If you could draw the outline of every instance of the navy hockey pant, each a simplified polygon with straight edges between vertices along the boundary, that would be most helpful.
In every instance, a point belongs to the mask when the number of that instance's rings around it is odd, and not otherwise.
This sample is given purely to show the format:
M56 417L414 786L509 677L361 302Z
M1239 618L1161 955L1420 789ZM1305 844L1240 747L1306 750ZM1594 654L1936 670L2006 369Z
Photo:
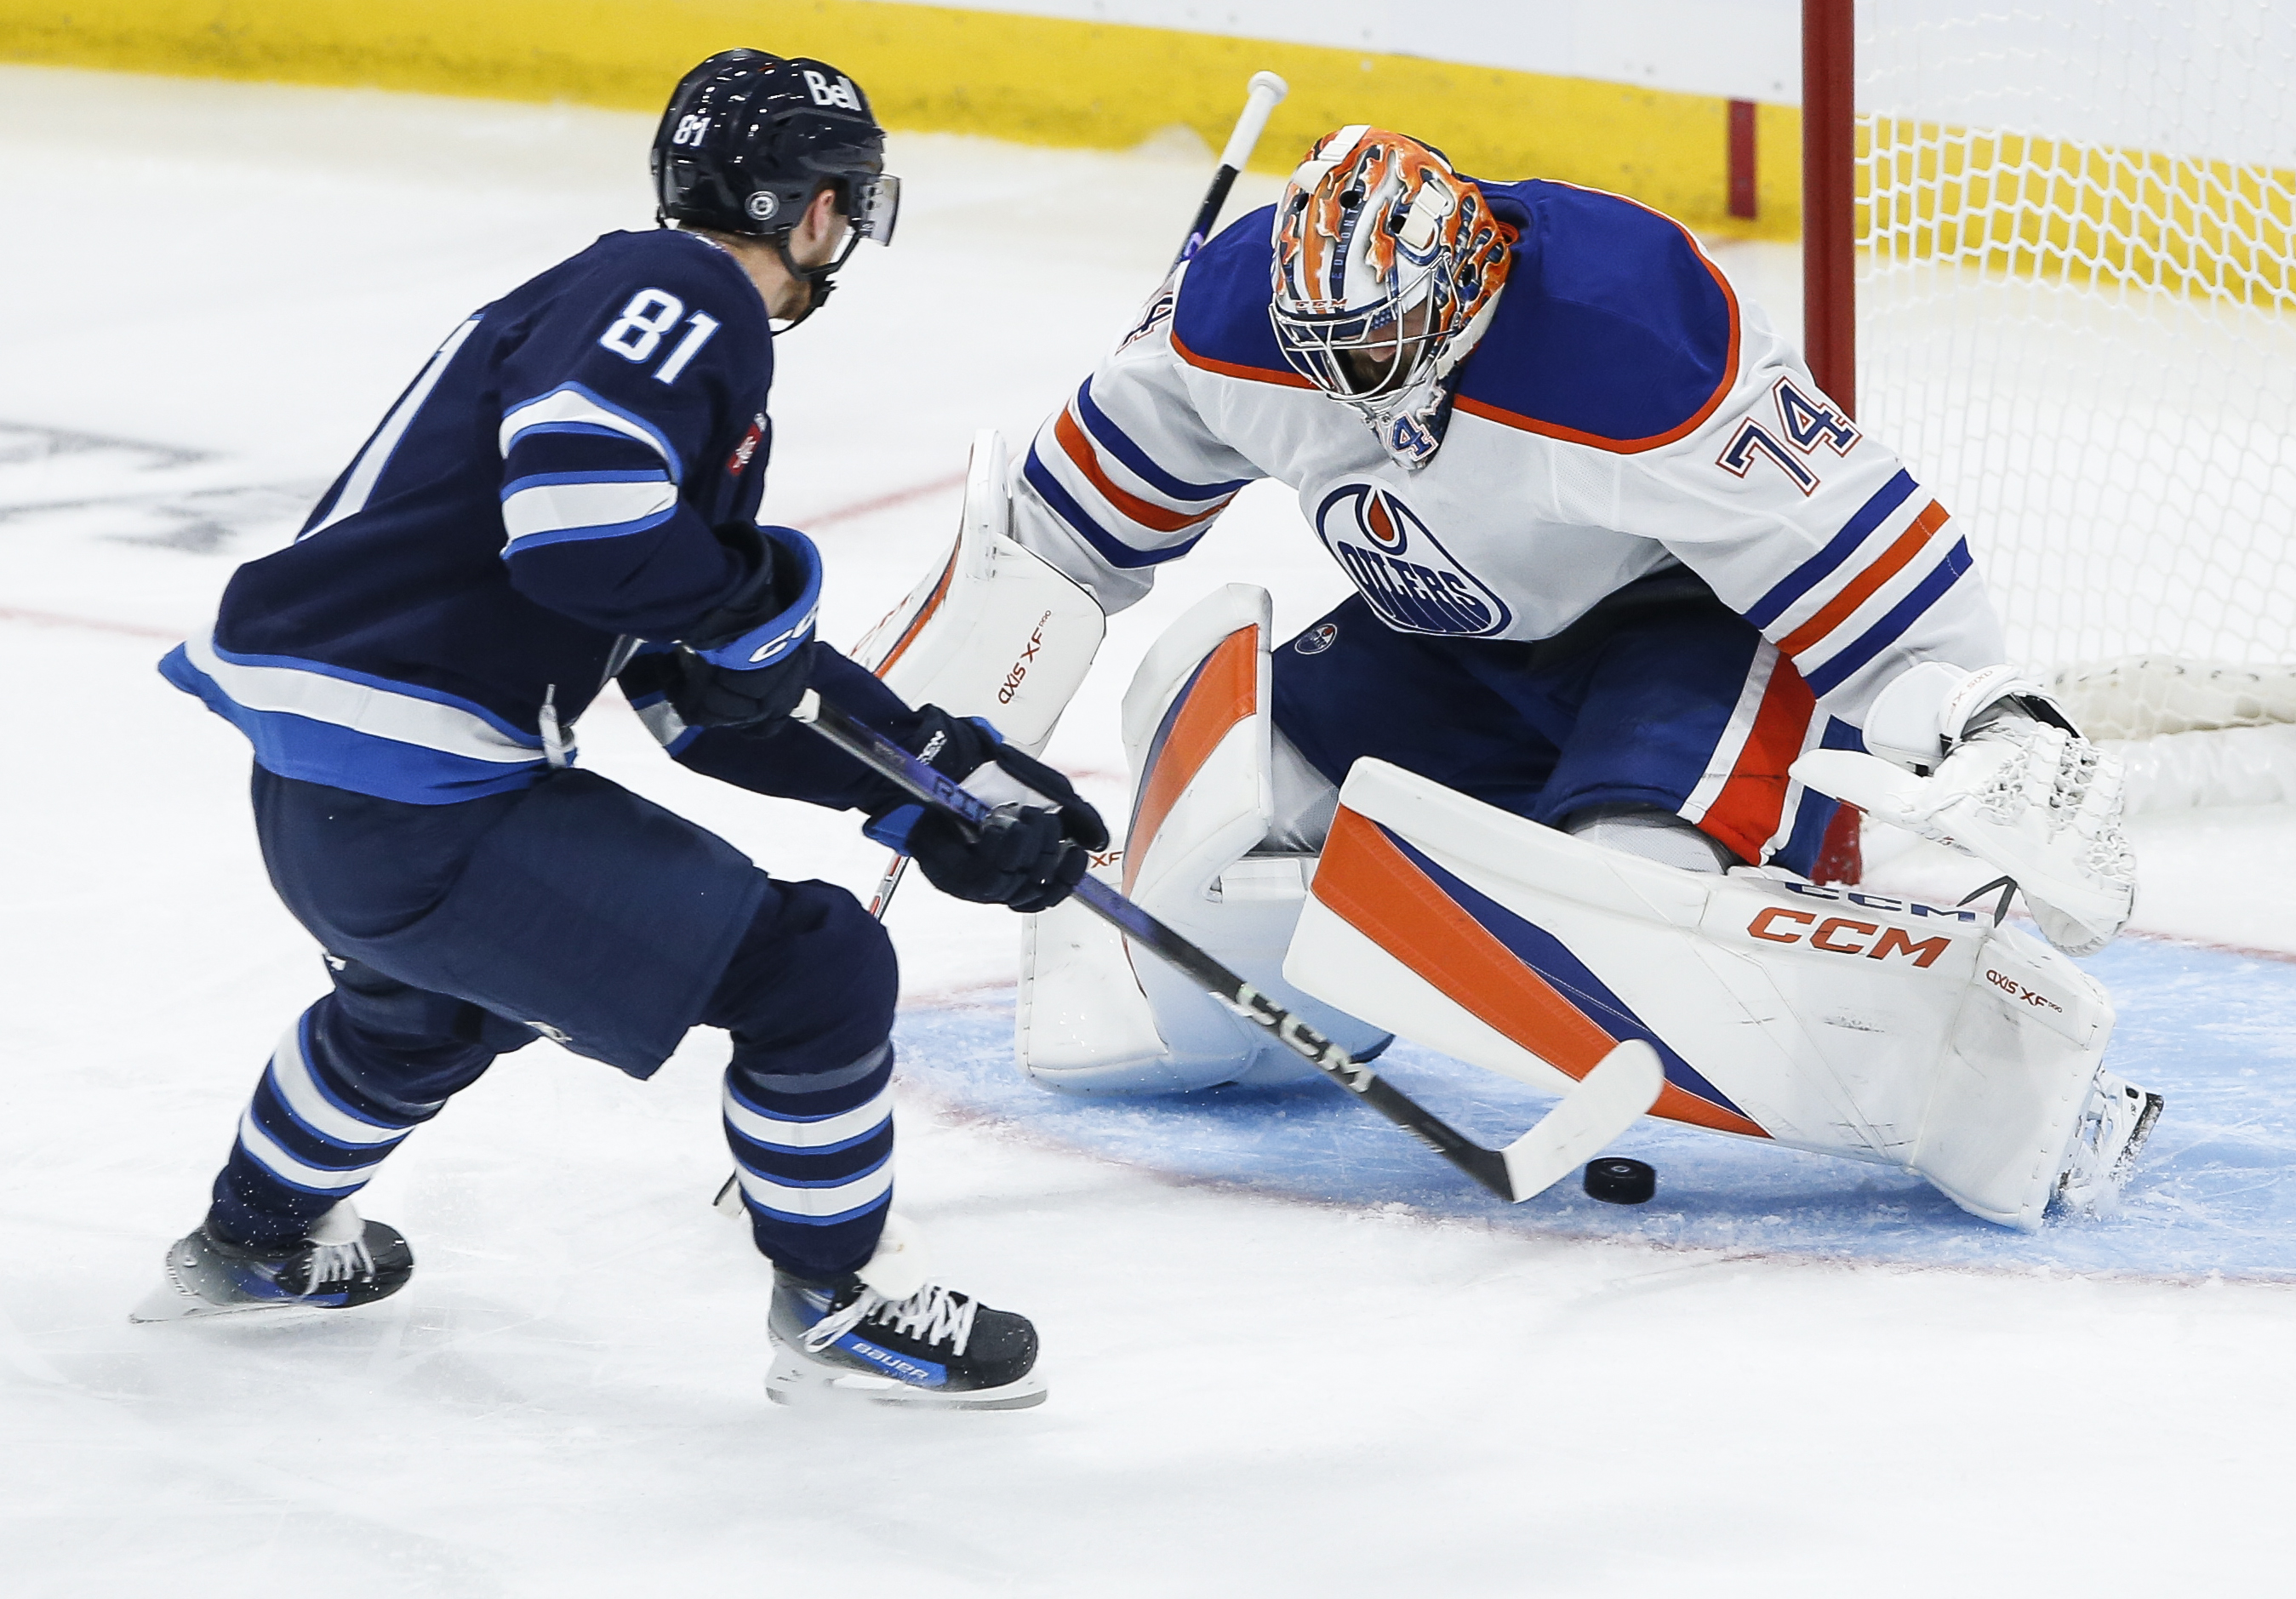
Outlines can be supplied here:
M1406 634L1385 627L1360 596L1351 597L1273 653L1274 721L1306 759L1337 783L1358 758L1378 758L1549 826L1590 808L1622 804L1674 811L1751 862L1773 861L1803 874L1812 870L1835 804L1791 780L1789 767L1808 747L1859 747L1855 729L1822 715L1792 664L1691 573L1669 570L1628 585L1552 640L1513 643Z
M890 1029L898 977L890 941L849 895L830 884L772 881L722 840L592 773L557 772L530 790L437 807L413 806L280 777L258 767L252 784L258 834L275 888L326 951L334 987L291 1026L262 1076L216 1187L209 1225L223 1237L256 1247L283 1244L365 1184L390 1150L503 1054L544 1036L643 1078L656 1070L692 1025L725 1027L734 1040L724 1086L724 1115L759 1250L789 1271L831 1277L865 1262L882 1228L891 1190Z

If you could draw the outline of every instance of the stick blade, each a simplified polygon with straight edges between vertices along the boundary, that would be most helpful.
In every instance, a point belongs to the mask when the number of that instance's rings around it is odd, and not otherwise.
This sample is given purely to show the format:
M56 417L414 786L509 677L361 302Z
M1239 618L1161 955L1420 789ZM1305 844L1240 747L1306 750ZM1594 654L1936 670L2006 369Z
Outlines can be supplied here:
M1642 1040L1628 1040L1616 1046L1529 1132L1502 1152L1513 1201L1519 1203L1538 1194L1597 1154L1653 1106L1665 1082L1662 1065L1654 1049Z

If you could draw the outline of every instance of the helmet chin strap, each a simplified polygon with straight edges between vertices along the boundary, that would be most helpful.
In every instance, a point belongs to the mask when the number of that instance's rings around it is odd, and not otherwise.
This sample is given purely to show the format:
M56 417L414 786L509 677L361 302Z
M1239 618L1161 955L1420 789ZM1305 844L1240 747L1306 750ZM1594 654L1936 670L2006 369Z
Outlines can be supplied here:
M804 283L808 286L808 299L805 308L795 317L787 322L781 331L786 332L800 325L822 307L835 287L834 275L843 258L818 266L808 267L799 265L789 250L789 233L785 231L773 236L771 242L784 269L792 279Z

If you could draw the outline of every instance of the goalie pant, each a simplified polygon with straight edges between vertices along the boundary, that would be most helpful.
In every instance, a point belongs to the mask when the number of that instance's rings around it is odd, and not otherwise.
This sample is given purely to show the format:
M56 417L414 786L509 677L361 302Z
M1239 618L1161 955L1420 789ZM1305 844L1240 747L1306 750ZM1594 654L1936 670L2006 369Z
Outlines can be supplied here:
M371 1180L389 1153L504 1054L544 1036L642 1078L654 1072L692 1025L723 1027L734 1035L722 1107L758 1247L781 1267L814 1279L837 1276L867 1261L883 1225L892 1185L890 1029L897 988L896 960L884 932L844 890L820 882L773 881L721 839L591 773L562 770L522 791L442 807L413 805L277 776L258 767L252 783L258 832L273 881L290 908L326 949L334 988L291 1024L263 1072L214 1189L209 1226L235 1243L277 1247Z

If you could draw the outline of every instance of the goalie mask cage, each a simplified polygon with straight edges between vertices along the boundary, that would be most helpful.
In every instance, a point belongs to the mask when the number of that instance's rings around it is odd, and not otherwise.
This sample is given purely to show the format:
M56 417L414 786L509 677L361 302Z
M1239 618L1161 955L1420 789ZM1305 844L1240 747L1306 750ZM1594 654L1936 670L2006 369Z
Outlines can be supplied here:
M2141 807L2296 798L2287 726L2226 751L2220 732L2201 779L2158 769L2173 734L2296 722L2296 7L2279 0L1804 0L1806 344L1816 377L1902 454L1960 523L2005 621L2010 656L2054 683L2092 736L2131 740L2132 801Z

